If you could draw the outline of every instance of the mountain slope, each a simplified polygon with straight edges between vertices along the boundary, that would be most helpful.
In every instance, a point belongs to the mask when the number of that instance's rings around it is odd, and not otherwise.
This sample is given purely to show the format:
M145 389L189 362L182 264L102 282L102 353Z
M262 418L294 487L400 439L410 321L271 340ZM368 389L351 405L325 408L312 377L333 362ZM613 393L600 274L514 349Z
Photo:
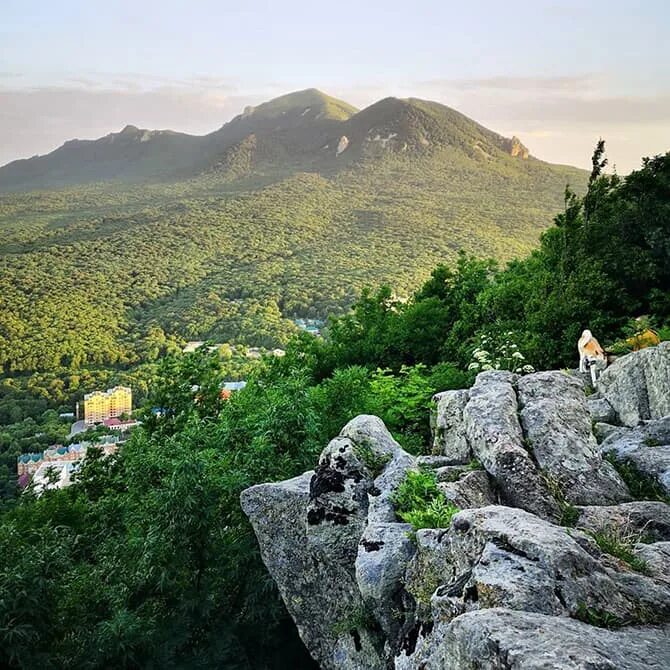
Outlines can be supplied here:
M360 111L313 88L279 97L256 107L250 107L216 131L204 136L195 136L169 131L151 131L130 126L97 140L71 140L50 154L13 162L0 168L0 191L58 187L111 180L127 182L174 180L194 177L203 172L217 171L230 182L256 173L284 177L297 171L336 172L362 159L375 159L389 152L430 153L446 147L456 148L469 157L495 160L504 154L526 159L529 153L516 138L505 139L445 105L416 99L384 99Z
M0 364L7 374L132 363L153 347L157 327L176 338L228 340L271 347L284 341L293 328L290 317L321 317L347 308L363 287L388 283L401 294L413 290L437 263L453 261L459 250L504 261L527 254L562 206L566 182L580 190L588 175L581 170L548 164L529 156L518 140L506 139L447 107L426 101L387 98L359 112L311 89L248 110L205 137L128 129L93 142L72 142L47 156L0 168L0 184L5 188L76 180L83 182L60 190L0 195Z

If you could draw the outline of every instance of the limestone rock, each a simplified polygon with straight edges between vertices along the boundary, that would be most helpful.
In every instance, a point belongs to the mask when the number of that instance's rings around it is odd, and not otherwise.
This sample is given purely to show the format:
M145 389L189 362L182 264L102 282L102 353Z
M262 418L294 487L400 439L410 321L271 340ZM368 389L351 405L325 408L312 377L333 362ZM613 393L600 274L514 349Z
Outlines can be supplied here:
M336 150L336 155L338 156L345 151L348 147L350 143L348 137L344 135L340 137Z
M433 398L437 403L434 416L433 439L433 453L447 457L449 465L467 463L471 460L472 456L463 421L463 411L468 401L469 394L468 390L452 390L436 394Z
M495 479L500 490L501 498L505 503L534 513L543 518L560 518L560 513L558 505L524 445L524 438L517 414L517 400L514 385L519 377L511 373L494 371L479 374L470 392L468 403L463 411L464 422L468 441L475 456Z
M360 541L355 565L357 583L364 601L379 623L388 640L397 639L401 625L401 621L397 614L402 608L402 592L404 585L404 575L408 562L415 552L415 546L410 538L411 528L410 524L394 523L369 524Z
M634 571L621 561L601 552L591 537L577 530L554 525L522 510L499 506L463 510L454 517L451 527L447 531L424 530L417 532L417 553L408 566L407 589L420 602L426 603L428 596L432 607L440 612L438 619L443 620L470 608L479 609L501 607L561 616L577 616L583 606L603 610L619 621L647 623L670 620L670 586Z
M312 547L322 553L327 558L351 569L355 559L359 540L367 522L368 502L368 493L373 487L372 474L357 453L355 444L349 438L339 437L332 440L322 453L318 465L310 482L309 503L307 509L307 536Z
M598 450L597 442L591 431L592 420L587 406L582 383L577 379L557 371L531 374L519 379L518 388L521 421L529 449L540 467L561 489L569 503L585 505L599 503L614 503L631 499L626 486L611 464L603 460Z
M447 499L461 509L487 506L496 503L496 497L491 488L488 474L483 470L474 470L465 473L454 481L438 483L438 487L444 494Z
M376 468L385 463L381 472L375 479L372 487L367 489L369 505L368 514L368 523L397 522L391 496L400 483L404 480L407 470L416 467L416 459L403 450L393 438L380 418L370 415L360 415L350 421L341 431L341 437L351 441L359 458L373 458Z
M637 534L649 541L655 541L670 540L670 506L660 501L634 501L611 506L586 506L577 508L579 515L575 524L577 528L593 532L598 532L610 528L619 529L630 534Z
M613 423L617 418L616 413L610 403L605 398L596 398L588 397L586 400L586 405L592 421L600 423Z
M415 653L410 656L403 654L396 659L395 670L644 670L663 670L670 666L670 627L634 627L617 630L608 630L565 618L496 608L463 614L449 624L438 625L431 635L419 640Z
M657 419L670 415L670 342L663 342L657 346L644 349L619 358L600 376L597 385L600 394L609 402L616 412L621 423L627 426L634 427L644 420Z
M283 600L298 629L300 636L313 657L326 670L353 669L381 670L384 666L378 651L378 640L366 629L352 629L355 633L345 629L347 620L354 621L356 612L364 611L364 604L355 579L349 571L337 561L330 561L319 551L314 551L308 542L306 516L313 473L308 472L298 477L275 484L261 484L245 490L241 496L242 509L249 518L259 542L263 561L277 585Z
M631 430L617 431L605 439L600 446L602 453L612 454L619 462L632 462L637 469L644 475L656 480L670 494L670 416L656 421L650 421Z
M658 542L651 544L637 544L634 550L635 555L646 562L649 574L659 579L670 581L670 540L663 542Z

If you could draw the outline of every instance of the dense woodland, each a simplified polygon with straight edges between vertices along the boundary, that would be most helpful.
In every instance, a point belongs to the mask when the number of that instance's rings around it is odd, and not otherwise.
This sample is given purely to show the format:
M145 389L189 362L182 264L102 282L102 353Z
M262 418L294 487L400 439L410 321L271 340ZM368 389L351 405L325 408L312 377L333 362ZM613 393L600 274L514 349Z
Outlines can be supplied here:
M561 202L561 190L566 182L582 189L586 179L582 171L529 159L523 162L500 151L491 159L465 153L461 145L442 146L429 153L384 153L323 175L285 169L280 173L257 173L236 181L214 169L183 181L130 184L110 183L0 196L0 498L13 496L16 455L61 441L63 426L55 424L51 410L72 411L85 392L119 383L131 386L140 405L144 400L158 360L193 339L263 347L284 346L297 331L293 318L345 314L365 286L391 285L395 295L408 296L438 263L455 263L459 250L504 261L522 256L534 247ZM472 131L474 123L458 115L441 121L453 136Z
M239 506L239 491L254 483L292 476L312 466L318 453L348 419L363 411L380 415L404 447L418 454L429 449L428 409L434 391L466 386L474 377L472 350L486 342L494 366L518 365L507 353L512 346L534 367L575 367L577 335L588 325L607 346L624 337L631 319L643 315L666 337L670 319L670 154L646 160L642 169L622 179L603 174L604 159L599 146L585 197L566 192L565 205L536 251L500 270L494 262L461 255L455 264L439 266L407 302L398 301L390 287L364 292L351 312L333 319L323 340L303 334L289 340L286 357L266 360L249 376L250 384L225 402L218 391L227 365L218 354L161 355L146 403L169 409L164 417L152 417L116 457L88 459L78 482L68 489L48 491L38 499L28 493L0 515L0 666L11 668L219 668L247 670L312 667L260 561L253 533Z

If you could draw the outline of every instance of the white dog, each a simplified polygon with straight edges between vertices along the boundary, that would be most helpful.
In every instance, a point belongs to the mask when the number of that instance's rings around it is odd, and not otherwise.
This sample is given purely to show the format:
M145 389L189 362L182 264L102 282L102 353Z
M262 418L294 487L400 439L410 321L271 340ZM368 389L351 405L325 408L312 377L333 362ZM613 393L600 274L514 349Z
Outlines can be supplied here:
M580 361L579 366L580 372L590 371L592 382L595 385L597 377L597 372L607 366L607 356L598 341L592 334L590 330L586 329L583 332L578 342L578 349Z

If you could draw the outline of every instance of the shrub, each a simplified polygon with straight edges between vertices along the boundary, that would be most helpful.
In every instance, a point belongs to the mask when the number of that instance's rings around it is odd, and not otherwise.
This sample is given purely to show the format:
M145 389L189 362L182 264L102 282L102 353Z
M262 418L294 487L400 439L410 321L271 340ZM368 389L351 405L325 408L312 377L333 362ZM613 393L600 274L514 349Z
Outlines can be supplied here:
M457 507L447 500L438 487L435 471L430 470L410 470L392 498L396 508L397 515L404 521L411 524L416 531L422 528L445 528L450 525L453 515L459 511Z

